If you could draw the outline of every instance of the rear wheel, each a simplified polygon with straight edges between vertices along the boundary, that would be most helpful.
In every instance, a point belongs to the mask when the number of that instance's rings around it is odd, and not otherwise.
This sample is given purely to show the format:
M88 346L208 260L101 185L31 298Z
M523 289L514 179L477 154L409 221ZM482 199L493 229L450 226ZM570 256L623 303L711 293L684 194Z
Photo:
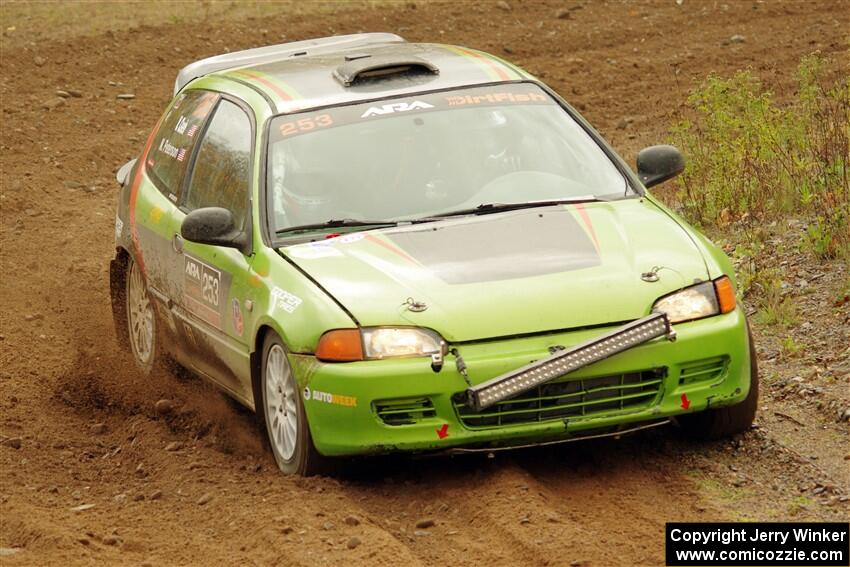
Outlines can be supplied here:
M125 297L126 309L126 319L130 349L137 365L144 374L148 375L163 364L164 352L158 339L156 314L142 273L137 263L129 258L127 268Z
M270 447L276 462L281 471L287 474L296 474L308 476L320 473L326 469L327 460L318 453L313 444L301 395L287 357L286 350L280 338L274 332L268 332L264 342L261 370L261 404L257 404L257 410L264 423Z
M687 435L697 439L708 440L722 439L749 430L753 424L757 409L759 393L759 381L757 359L753 338L748 326L748 331L750 366L750 389L746 398L736 405L706 410L698 413L682 415L677 418L679 424Z

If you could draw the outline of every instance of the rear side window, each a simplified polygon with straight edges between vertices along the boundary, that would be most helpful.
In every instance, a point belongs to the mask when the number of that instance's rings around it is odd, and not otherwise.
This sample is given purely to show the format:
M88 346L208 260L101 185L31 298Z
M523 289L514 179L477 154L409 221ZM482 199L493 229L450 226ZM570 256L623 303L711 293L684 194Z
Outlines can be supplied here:
M203 137L194 166L184 202L184 208L190 211L198 208L215 206L228 209L233 213L237 230L243 228L247 214L250 184L250 158L252 143L252 132L250 119L246 113L235 104L223 99L219 104Z
M177 97L165 117L157 133L146 160L146 168L149 175L162 192L173 201L177 200L196 140L200 137L203 126L218 97L216 93L195 90L185 92Z

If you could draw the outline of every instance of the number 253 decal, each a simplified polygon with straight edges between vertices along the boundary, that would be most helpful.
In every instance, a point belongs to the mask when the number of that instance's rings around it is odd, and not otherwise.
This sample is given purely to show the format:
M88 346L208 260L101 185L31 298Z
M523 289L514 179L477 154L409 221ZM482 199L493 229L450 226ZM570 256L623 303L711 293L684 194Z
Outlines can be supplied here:
M187 255L185 259L184 270L184 299L187 309L203 320L216 327L221 328L220 296L221 280L221 272L214 268L198 260Z
M280 125L280 132L282 136L288 136L294 134L301 133L320 128L328 127L333 125L333 118L328 114L324 114L313 117L304 118L284 123Z

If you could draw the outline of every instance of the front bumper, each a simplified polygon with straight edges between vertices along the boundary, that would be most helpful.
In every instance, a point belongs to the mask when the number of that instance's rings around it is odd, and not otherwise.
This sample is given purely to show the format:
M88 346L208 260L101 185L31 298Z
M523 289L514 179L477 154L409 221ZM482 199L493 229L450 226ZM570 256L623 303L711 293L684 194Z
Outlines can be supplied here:
M676 415L739 403L747 396L750 382L750 363L745 319L740 308L729 314L676 325L676 343L661 338L610 357L554 381L558 396L541 395L519 405L512 405L477 415L466 410L456 397L468 387L456 369L453 356L448 356L440 373L432 372L428 358L339 363L323 363L308 355L289 355L304 396L304 402L314 443L320 454L335 456L403 451L430 451L461 447L497 447L549 442L641 422L656 421ZM467 364L470 382L478 384L547 356L551 346L571 347L616 327L456 345ZM581 403L562 404L555 409L543 404L566 395ZM624 390L624 383L647 378L638 390ZM587 397L575 393L574 383L595 392ZM601 395L630 393L616 398L587 399Z

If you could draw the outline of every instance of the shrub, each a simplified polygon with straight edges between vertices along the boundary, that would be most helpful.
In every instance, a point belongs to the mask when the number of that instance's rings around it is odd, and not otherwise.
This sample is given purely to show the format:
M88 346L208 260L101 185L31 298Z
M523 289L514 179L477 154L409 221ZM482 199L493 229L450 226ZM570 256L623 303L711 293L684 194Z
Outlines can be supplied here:
M679 178L676 196L684 213L696 222L705 225L730 223L757 224L791 213L806 218L809 223L803 243L820 258L850 257L850 101L850 78L846 77L830 84L825 77L825 61L816 54L803 58L797 70L798 91L795 101L781 108L751 72L743 71L728 79L712 75L689 95L688 108L680 122L673 127L673 137L688 158L685 173Z

